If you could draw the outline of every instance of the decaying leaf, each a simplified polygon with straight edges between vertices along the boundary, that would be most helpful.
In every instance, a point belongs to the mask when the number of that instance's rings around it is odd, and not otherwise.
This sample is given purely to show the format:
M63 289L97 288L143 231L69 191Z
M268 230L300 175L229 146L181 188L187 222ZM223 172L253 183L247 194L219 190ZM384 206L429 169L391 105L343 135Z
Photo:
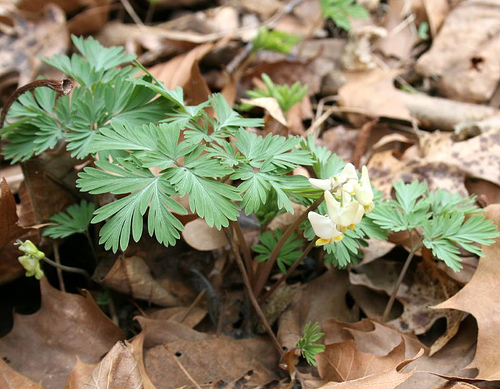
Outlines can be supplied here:
M18 225L18 217L16 211L16 205L14 197L10 191L9 186L3 177L0 186L0 275L0 285L17 278L25 272L17 259L20 255L18 248L13 244L18 238L32 239L37 235L32 233L29 229L24 229Z
M55 289L43 278L40 282L41 287L42 301L40 310L32 315L14 315L14 326L10 333L0 339L1 357L10 361L10 366L18 372L36 382L41 381L44 389L58 389L64 387L69 374L78 358L85 363L97 363L102 357L116 342L124 338L122 331L110 321L98 307L87 292L85 297L61 292Z
M246 99L241 99L241 102L244 103L263 108L276 120L284 126L288 126L287 121L278 103L275 98L271 97L260 97L262 98Z
M329 383L320 387L320 389L356 389L360 388L373 389L392 389L399 388L399 385L408 380L416 371L413 370L406 373L402 371L406 366L418 358L423 354L423 350L422 350L412 358L401 362L394 368L358 379L341 383Z
M178 305L179 301L171 292L167 290L157 281L153 278L147 265L141 257L137 256L128 257L120 256L116 260L109 271L106 270L105 264L98 268L94 277L99 282L109 287L138 299L145 300L161 306L173 306Z
M493 245L483 247L484 257L480 259L477 270L470 282L455 295L446 301L434 307L436 309L454 309L471 313L476 318L478 325L478 333L477 348L475 356L469 367L474 367L479 370L478 379L491 380L500 380L500 366L498 362L500 358L500 345L497 330L500 323L498 296L498 280L500 276L500 263L498 259L500 255L500 238ZM495 204L486 208L488 218L500 227L500 205Z

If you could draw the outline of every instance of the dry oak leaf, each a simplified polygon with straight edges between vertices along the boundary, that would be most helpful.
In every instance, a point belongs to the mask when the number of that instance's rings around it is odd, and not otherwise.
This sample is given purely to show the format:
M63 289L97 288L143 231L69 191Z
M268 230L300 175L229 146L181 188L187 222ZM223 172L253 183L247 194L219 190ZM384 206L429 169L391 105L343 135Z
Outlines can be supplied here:
M63 388L67 378L78 358L87 363L97 363L102 357L116 342L124 338L122 331L109 320L92 299L87 291L84 296L60 292L50 285L44 277L40 282L41 290L41 307L39 311L31 315L14 314L14 326L10 333L0 339L0 356L10 361L10 366L18 372L34 381L42 381L43 389L58 389Z
M209 226L204 219L198 218L187 223L183 232L182 231L182 236L186 242L188 244L195 249L201 251L210 251L218 249L228 244L228 242L224 231Z
M438 309L454 309L470 313L476 318L478 325L478 332L477 347L475 357L468 367L479 369L477 379L492 380L500 380L500 339L497 334L500 327L500 303L498 299L500 272L500 237L493 245L483 247L484 256L480 260L476 271L469 283L454 296L433 308ZM500 204L493 204L486 208L486 216L500 227Z
M262 98L246 99L241 99L241 103L248 104L255 106L265 109L271 116L281 124L288 127L288 124L284 114L276 99L272 97L260 97Z
M331 382L318 388L320 389L364 389L362 388L371 389L394 389L409 379L415 372L414 370L406 373L402 371L407 365L421 357L424 351L420 350L413 358L405 360L400 363L395 367L382 372L373 374L368 376L353 380L340 383Z

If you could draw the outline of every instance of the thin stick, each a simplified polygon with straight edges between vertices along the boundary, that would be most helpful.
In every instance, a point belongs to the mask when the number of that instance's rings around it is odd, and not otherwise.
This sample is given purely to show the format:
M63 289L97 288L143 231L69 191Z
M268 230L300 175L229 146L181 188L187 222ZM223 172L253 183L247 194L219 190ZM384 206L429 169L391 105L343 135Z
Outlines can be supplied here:
M256 295L260 295L269 277L273 267L282 248L285 242L300 225L307 217L309 212L314 210L322 203L324 195L322 195L310 206L286 229L281 238L273 249L268 260L266 261L263 269L259 274L255 287L254 292Z
M253 285L254 279L254 274L253 263L250 250L244 237L243 230L242 232L241 226L238 221L231 221L230 223L236 233L237 238L239 243L239 247L240 247L242 251L247 273L251 284Z
M399 276L389 300L384 311L382 318L382 322L386 322L389 316L391 310L393 306L397 293L402 282L408 270L410 264L414 255L418 250L421 246L422 240L420 239L418 243L413 247L412 240L412 231L409 231L410 237L410 244L412 248L407 258Z
M53 261L50 259L44 256L43 260L47 263L55 267L64 271L80 274L87 278L89 280L91 279L89 273L86 271L82 269L74 267L66 266Z
M224 231L229 242L236 260L236 262L242 275L243 281L249 297L251 301L252 305L255 310L272 341L280 356L282 356L285 354L268 321L261 309L257 300L252 290L251 285L238 249L235 245L235 242L232 238L229 231L225 227Z
M133 20L139 27L143 27L145 26L144 24L139 17L128 0L120 0L123 6L129 15Z
M178 359L173 353L170 349L168 344L164 342L163 347L167 350L168 354L172 357L175 362L186 376L194 385L197 389L202 389L199 385L193 378Z
M306 248L303 252L300 258L287 270L286 274L283 274L278 280L266 293L264 296L259 299L259 303L262 304L272 295L275 291L293 272L299 265L301 263L302 263L309 253L314 246L315 240L313 239Z
M54 240L52 242L54 253L55 262L60 266L61 265L59 249L59 243ZM66 290L62 274L62 271L60 267L57 267L56 270L60 288L62 292L66 292Z
M27 84L17 89L9 98L3 107L0 116L0 128L3 127L4 122L8 112L11 106L22 94L40 87L47 87L63 95L69 94L73 88L73 81L68 78L63 80L48 79L38 80Z
M179 320L180 324L181 323L187 318L194 308L199 302L202 299L206 292L206 289L203 289L197 296L193 302L190 305L183 315Z

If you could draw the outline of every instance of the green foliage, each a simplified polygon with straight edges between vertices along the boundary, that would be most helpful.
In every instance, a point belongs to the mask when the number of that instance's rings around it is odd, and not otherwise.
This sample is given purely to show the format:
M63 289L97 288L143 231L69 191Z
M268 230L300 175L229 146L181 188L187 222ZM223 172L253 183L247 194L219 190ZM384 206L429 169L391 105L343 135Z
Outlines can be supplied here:
M369 15L367 10L361 5L355 4L355 0L320 0L320 2L322 13L325 19L330 19L339 27L349 31L351 26L350 18L363 20L368 18Z
M287 273L287 266L293 265L301 256L302 252L301 248L303 244L294 232L290 237L288 237L283 246L277 259L277 264L279 268L283 273ZM262 233L259 238L260 244L254 245L251 249L260 254L254 258L259 262L263 262L268 260L272 251L282 237L283 233L279 230L273 231Z
M103 130L111 127L113 121L126 121L132 126L159 121L165 118L165 112L173 108L170 100L155 98L156 93L140 84L141 79L137 80L130 78L138 70L131 66L116 68L133 60L134 56L124 52L123 48L116 47L104 48L91 37L87 39L72 37L74 43L82 55L73 54L71 58L64 56L55 56L45 61L78 81L80 85L76 87L71 95L57 97L56 92L46 88L37 88L33 95L29 93L23 94L9 111L8 118L12 122L2 132L2 138L5 142L3 149L3 155L13 163L26 160L56 146L59 142L66 142L66 146L73 156L80 159L86 158L90 154L93 140Z
M436 257L442 260L455 271L459 271L462 267L459 255L461 249L482 256L482 250L477 244L488 245L493 243L493 239L499 236L496 225L481 214L481 210L474 205L474 197L462 198L456 194L451 194L443 190L432 192L428 190L427 184L416 181L410 184L399 182L394 183L396 199L383 202L367 217L384 229L394 232L403 231L416 231L422 237L420 242L412 242L417 249L421 244L430 249Z
M256 89L246 92L252 98L271 97L275 98L283 112L288 112L292 107L303 99L307 92L307 85L303 86L298 82L296 82L292 85L275 85L267 74L262 74L262 79L266 85L266 89Z
M53 239L64 238L77 233L86 233L87 231L95 210L95 205L84 200L79 204L75 204L68 207L65 212L61 212L54 215L50 218L50 221L55 224L51 225L44 229L43 236L47 236Z
M419 25L417 30L418 36L420 39L425 41L425 40L429 39L429 23L424 21Z
M285 54L288 54L295 45L300 42L302 38L298 36L275 30L270 30L266 27L263 27L258 30L258 34L253 40L253 51L255 52L259 50L266 50L273 51Z
M5 141L4 155L15 162L28 159L63 142L75 158L94 157L97 161L80 172L77 187L94 195L113 194L117 199L95 210L92 223L106 222L100 231L100 242L107 249L126 250L131 238L137 242L143 234L145 217L147 221L147 232L165 245L174 245L184 227L176 217L188 211L173 198L188 196L190 210L206 220L207 224L220 229L238 218L241 209L247 214L260 211L269 199L280 209L293 212L290 198L310 185L305 177L289 175L297 166L312 164L310 152L299 148L300 139L269 135L265 138L246 131L243 127L260 127L263 120L245 118L233 110L220 94L214 94L208 101L196 106L185 106L182 89L169 90L137 62L127 65L135 58L117 47L104 48L95 39L72 38L81 54L53 57L45 61L76 79L79 84L71 95L58 97L51 89L39 88L32 94L22 95L9 112L9 125L1 132ZM55 215L58 226L49 227L46 233L61 237L79 229L80 217L89 207L70 208L67 215ZM139 69L147 75L141 78L130 77ZM215 113L215 118L206 113L209 106ZM230 177L237 185L225 183ZM284 102L290 105L290 98L285 96ZM90 218L90 211L84 217Z
M296 347L300 350L302 355L311 366L317 366L315 356L325 350L325 345L315 343L325 334L318 332L319 328L318 323L313 323L309 322L304 325L302 338L297 342Z

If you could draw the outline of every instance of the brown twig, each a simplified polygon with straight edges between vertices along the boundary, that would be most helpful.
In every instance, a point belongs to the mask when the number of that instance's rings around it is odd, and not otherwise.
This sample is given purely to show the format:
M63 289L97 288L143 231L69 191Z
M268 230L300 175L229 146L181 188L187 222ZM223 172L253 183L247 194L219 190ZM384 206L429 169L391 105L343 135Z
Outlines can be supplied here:
M252 259L251 255L250 250L244 237L243 230L242 232L241 226L238 221L231 221L230 224L233 228L236 234L237 240L238 238L239 245L243 254L243 258L245 263L247 273L251 284L253 285L254 279L254 272Z
M259 272L256 284L255 285L254 292L256 295L260 295L269 277L273 267L282 248L285 242L300 225L307 217L308 213L316 209L320 205L323 200L323 194L318 199L301 214L285 231L275 247L273 249L268 260L266 262L261 272Z
M8 112L11 106L22 94L40 87L47 87L63 95L69 94L73 88L73 81L68 78L60 80L48 79L38 80L27 84L17 89L9 98L3 107L0 116L0 128L3 127L4 122Z
M249 297L251 301L253 307L260 319L263 325L271 339L281 358L285 354L282 348L260 306L252 290L252 286L251 285L241 257L238 248L236 247L234 239L232 239L230 232L227 228L224 228L224 231L229 242L232 250L235 257L236 262L242 275L243 281Z
M272 295L275 291L293 272L304 260L314 246L315 240L313 239L306 248L303 252L300 258L288 269L286 273L281 276L276 283L272 285L270 289L264 294L264 296L259 299L259 303L262 304Z

